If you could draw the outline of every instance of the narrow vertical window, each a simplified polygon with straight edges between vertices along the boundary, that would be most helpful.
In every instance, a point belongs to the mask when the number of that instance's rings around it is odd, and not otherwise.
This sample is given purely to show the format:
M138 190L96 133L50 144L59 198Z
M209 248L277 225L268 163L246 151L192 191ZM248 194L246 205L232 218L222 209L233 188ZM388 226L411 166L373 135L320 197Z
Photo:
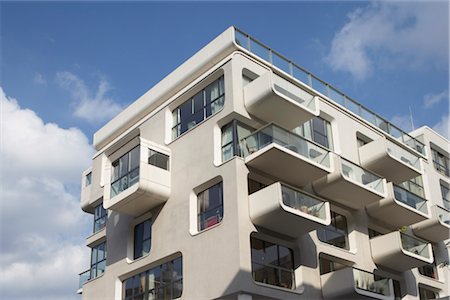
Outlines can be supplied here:
M331 211L331 224L324 228L320 228L317 230L317 234L320 241L324 242L329 244L340 248L349 249L348 240L348 233L347 222L346 217L335 212Z
M242 156L241 149L240 141L244 138L252 133L254 129L244 124L237 121L238 120L234 120L222 128L222 140L221 144L222 150L222 161L226 161L230 159L235 156Z
M332 137L331 126L330 122L319 117L316 117L311 120L301 125L293 130L296 133L307 139L311 140L329 149L333 150L333 144Z
M91 270L90 279L96 278L105 272L106 264L106 242L104 242L92 248L91 257Z
M91 185L92 176L92 172L90 172L86 175L85 180L85 186L87 186Z
M102 203L95 207L94 216L94 233L100 230L105 227L107 219L107 210L104 209L103 204L104 203Z
M440 185L442 198L443 204L443 205L446 209L450 210L450 189L446 186L445 186L441 183Z
M151 219L149 219L135 226L134 231L134 259L140 258L141 257L149 253L150 252L151 244L151 227L152 223Z
M217 224L220 223L223 217L223 186L221 181L220 183L216 184L208 189L199 193L197 196L197 207L198 231L201 231Z
M444 175L449 176L449 158L435 149L431 149L432 151L432 156L434 165L436 170L440 173Z

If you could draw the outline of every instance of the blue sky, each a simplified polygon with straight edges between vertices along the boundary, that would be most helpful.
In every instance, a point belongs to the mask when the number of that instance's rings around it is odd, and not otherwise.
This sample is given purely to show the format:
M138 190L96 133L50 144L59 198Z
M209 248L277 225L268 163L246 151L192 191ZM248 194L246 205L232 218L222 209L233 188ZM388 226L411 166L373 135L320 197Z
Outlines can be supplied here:
M7 205L2 199L0 294L13 298L41 297L62 299L71 297L77 281L76 274L89 264L88 251L82 245L91 228L91 219L78 211L80 173L88 166L93 150L90 145L93 133L123 108L135 100L230 25L236 26L340 89L366 106L407 130L411 129L408 107L412 110L415 126L428 125L448 137L449 83L448 2L369 2L357 1L223 2L168 2L1 2L1 45L2 163L2 175L5 179L6 169L11 182L3 183L2 198L15 200L16 205ZM35 284L24 286L20 295L6 288L18 273L29 270L41 275L42 281L57 269L63 273L58 283L43 284L34 278ZM62 214L68 210L72 213L51 222L46 218L35 218L39 228L22 211L33 202L34 212ZM24 226L11 233L8 220L20 212ZM70 253L70 267L57 265L54 258L67 259ZM39 249L37 254L25 250L17 251L17 247L32 248ZM48 198L49 193L59 201Z

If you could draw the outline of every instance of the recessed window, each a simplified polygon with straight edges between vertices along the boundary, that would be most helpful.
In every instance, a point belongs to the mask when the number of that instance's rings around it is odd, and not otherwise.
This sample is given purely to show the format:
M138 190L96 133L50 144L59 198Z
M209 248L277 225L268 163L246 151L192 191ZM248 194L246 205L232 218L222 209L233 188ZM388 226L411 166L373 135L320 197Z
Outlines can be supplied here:
M123 283L123 300L139 300L146 299L159 300L180 298L182 294L183 275L182 272L182 257L178 257L178 258L145 271L127 279Z
M319 117L316 117L292 130L296 133L307 139L311 140L331 150L333 150L332 134L331 130L331 126L330 122Z
M255 238L256 237L251 237L251 250L252 272L253 279L258 282L290 289L294 287L295 283L293 253L290 248Z
M422 287L419 286L419 298L420 300L437 299L438 296L436 292L433 291L426 288Z
M431 150L432 152L432 157L435 168L438 172L446 176L449 176L449 158L440 152L432 148Z
M321 256L319 256L319 263L320 273L321 275L324 274L339 270L348 267L345 265L332 260L326 258Z
M149 153L148 162L149 164L165 170L169 170L169 156L167 155L151 149L149 149Z
M234 120L222 128L222 161L226 161L230 159L235 156L242 156L240 145L240 141L245 137L251 134L254 130L254 129L241 123L236 120Z
M85 177L85 186L87 186L91 185L92 176L92 172L89 172Z
M151 244L151 227L152 223L151 219L149 219L139 224L134 227L134 259L136 259L141 257L149 253L150 252Z
M223 186L222 181L201 192L197 196L197 209L198 231L201 231L217 224L220 223L223 217Z
M324 228L320 228L317 230L317 234L320 241L324 242L329 244L340 248L349 249L348 238L348 232L347 221L346 217L331 210L331 224Z
M106 264L106 242L104 242L92 248L91 255L91 270L90 279L96 278L105 272Z
M99 231L100 230L105 227L107 219L107 210L104 209L103 204L104 203L102 203L95 207L94 216L94 233Z
M443 204L443 205L446 209L450 210L450 189L446 186L445 186L441 183L440 185L442 198Z
M112 163L112 172L111 193L111 197L113 197L135 184L139 182L139 174L140 148L141 147L137 146L128 152Z
M224 78L223 76L213 82L212 83L175 109L172 113L173 117L172 138L176 138L185 132L194 127L205 119L219 111L223 107L225 94L224 89Z

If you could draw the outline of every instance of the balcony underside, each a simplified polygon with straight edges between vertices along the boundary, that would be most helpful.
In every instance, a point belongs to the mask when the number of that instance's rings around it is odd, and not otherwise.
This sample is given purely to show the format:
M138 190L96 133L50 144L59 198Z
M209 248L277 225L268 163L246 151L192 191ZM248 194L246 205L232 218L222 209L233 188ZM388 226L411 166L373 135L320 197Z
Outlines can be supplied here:
M415 235L426 240L437 243L445 240L450 239L450 226L440 221L437 217L433 216L433 217L427 220L417 223L412 226L412 229Z

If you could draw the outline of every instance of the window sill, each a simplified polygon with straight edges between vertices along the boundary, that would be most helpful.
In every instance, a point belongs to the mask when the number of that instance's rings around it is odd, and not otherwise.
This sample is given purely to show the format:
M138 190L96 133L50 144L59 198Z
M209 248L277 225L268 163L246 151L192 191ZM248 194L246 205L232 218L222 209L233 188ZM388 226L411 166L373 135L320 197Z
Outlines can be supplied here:
M151 253L151 249L150 248L150 252L140 257L135 259L130 259L128 256L126 259L127 264L130 264L128 265L135 263L139 262L139 261L143 260L148 257Z
M439 284L445 284L445 282L439 279L436 279L422 274L418 272L419 278L421 278L426 280L430 280L432 282Z
M192 237L193 236L196 236L202 233L206 232L219 226L223 223L224 216L223 218L222 216L222 220L218 223L211 226L200 231L196 230L196 231L190 233Z
M101 275L95 276L97 277L87 280L83 285L83 286L100 278L104 276L104 275L106 271L105 269L105 272L104 271Z

